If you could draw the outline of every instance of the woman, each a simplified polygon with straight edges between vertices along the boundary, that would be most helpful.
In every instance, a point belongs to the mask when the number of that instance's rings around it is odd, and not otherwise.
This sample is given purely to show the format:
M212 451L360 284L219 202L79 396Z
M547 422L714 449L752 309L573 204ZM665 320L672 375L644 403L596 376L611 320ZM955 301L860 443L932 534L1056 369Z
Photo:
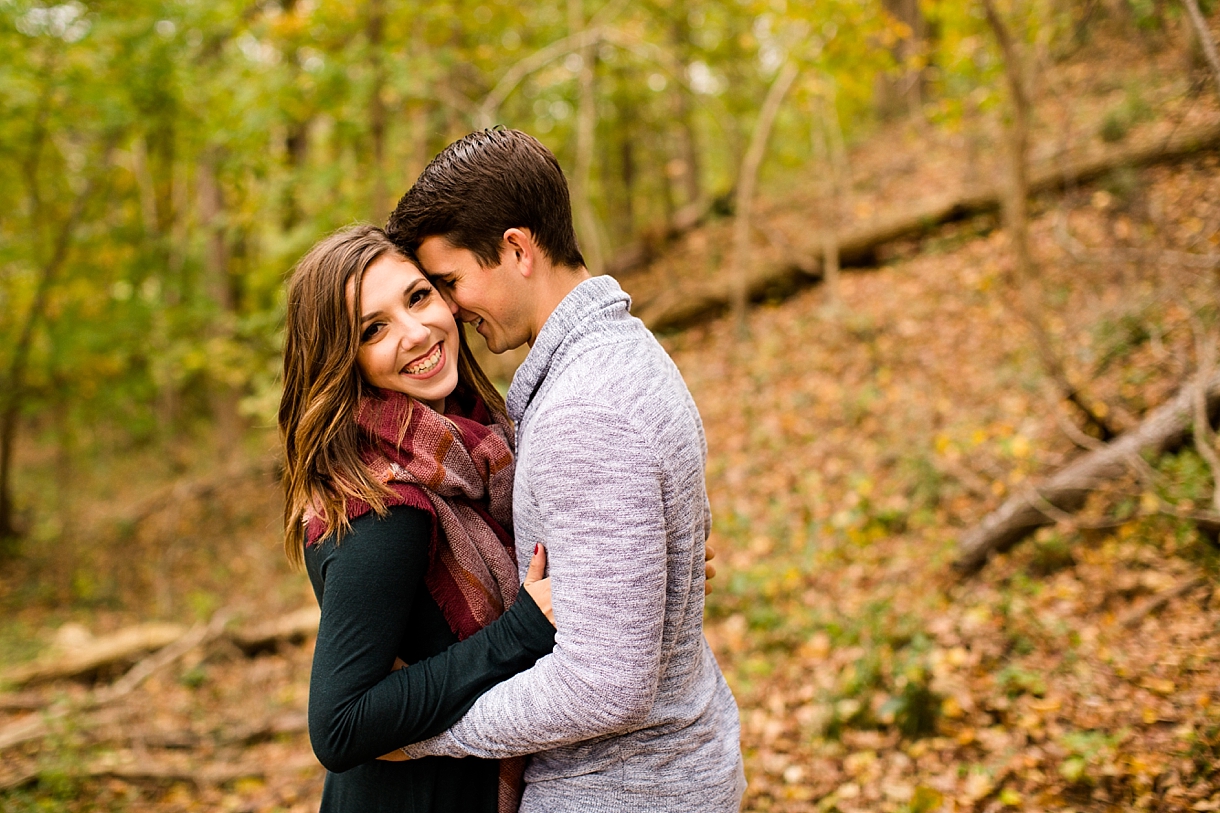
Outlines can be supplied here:
M400 745L437 734L455 723L485 689L533 664L553 647L549 580L540 580L543 560L536 554L525 589L518 594L516 561L511 536L512 433L501 397L478 367L449 308L426 277L374 226L353 226L320 242L298 263L288 287L283 397L278 415L285 455L285 548L290 561L305 564L322 611L311 679L309 722L314 752L328 769L322 811L514 811L519 801L523 760L494 761L437 757L408 761L375 760ZM397 658L412 667L391 672Z

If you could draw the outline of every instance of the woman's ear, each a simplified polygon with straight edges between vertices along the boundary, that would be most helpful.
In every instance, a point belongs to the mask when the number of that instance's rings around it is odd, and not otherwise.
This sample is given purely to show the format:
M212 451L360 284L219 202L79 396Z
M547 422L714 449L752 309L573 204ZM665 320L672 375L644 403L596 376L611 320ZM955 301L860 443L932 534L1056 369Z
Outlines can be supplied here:
M503 238L506 244L506 251L511 252L511 258L515 261L517 269L522 276L528 278L534 273L537 256L537 249L529 229L513 227L505 231Z

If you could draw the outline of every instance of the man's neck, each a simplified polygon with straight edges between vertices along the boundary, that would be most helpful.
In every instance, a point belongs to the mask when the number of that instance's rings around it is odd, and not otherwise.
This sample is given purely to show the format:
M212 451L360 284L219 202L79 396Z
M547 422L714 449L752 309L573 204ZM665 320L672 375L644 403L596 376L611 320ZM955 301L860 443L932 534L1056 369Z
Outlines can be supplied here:
M527 344L532 347L544 325L554 311L567 295L584 281L591 278L589 271L583 266L576 268L557 266L549 266L538 275L534 315L531 321L531 334Z

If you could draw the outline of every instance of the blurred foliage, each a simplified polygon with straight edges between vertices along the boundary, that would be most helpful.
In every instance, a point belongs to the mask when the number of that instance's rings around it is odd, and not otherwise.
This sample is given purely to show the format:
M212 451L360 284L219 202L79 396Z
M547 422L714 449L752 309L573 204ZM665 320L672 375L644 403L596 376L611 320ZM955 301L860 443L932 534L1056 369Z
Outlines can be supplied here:
M999 62L977 4L956 0L917 3L841 0L813 4L766 0L513 4L500 0L468 0L442 5L394 0L273 0L0 1L0 430L0 557L14 552L14 537L52 539L67 523L45 517L50 492L69 493L73 467L85 456L165 449L172 470L175 442L211 426L221 455L232 449L249 423L272 426L276 406L283 279L296 259L319 237L354 220L380 221L434 153L472 128L497 123L536 133L570 170L579 165L581 93L591 93L594 133L585 192L597 234L580 234L583 243L613 250L654 233L684 206L729 199L761 99L783 64L801 69L777 121L766 173L778 187L799 177L786 169L824 161L825 118L836 117L849 143L897 109L950 128L998 102ZM1028 46L1047 51L1068 36L1087 8L1071 4L1015 3L1007 12ZM56 483L17 476L12 447L32 439L55 454ZM893 531L898 517L843 518L861 539ZM1148 113L1134 94L1114 115L1119 130ZM866 415L871 395L863 391L848 409ZM579 81L585 59L594 61L591 86Z

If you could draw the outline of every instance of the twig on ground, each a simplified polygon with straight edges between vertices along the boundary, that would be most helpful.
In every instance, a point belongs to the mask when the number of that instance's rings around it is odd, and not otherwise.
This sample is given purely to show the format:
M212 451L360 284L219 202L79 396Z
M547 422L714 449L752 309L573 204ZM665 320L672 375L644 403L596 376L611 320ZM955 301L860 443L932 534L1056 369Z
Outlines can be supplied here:
M1208 584L1208 578L1198 577L1182 583L1149 599L1131 610L1119 620L1119 624L1124 627L1131 628L1138 626L1144 618L1166 606L1169 601L1187 594L1198 588Z
M231 610L226 608L215 613L207 625L199 624L135 665L115 683L90 693L82 702L57 706L40 715L16 721L0 729L0 750L42 738L50 734L52 721L114 702L126 696L151 676L195 648L219 637L232 614Z
M198 623L176 641L164 647L135 665L119 680L95 694L94 705L100 705L117 700L130 693L151 676L195 648L218 638L224 631L225 626L232 616L232 611L226 608L215 613L207 624Z
M1183 0L1205 56L1212 71L1217 95L1220 96L1220 57L1217 53L1216 45L1212 37L1206 21L1201 12L1197 0Z
M1104 520L1085 520L1069 512L1062 510L1046 499L1034 485L1029 484L1024 492L1024 496L1030 506L1041 512L1048 518L1055 522L1079 529L1095 530L1118 527L1127 524L1132 518Z
M1206 333L1199 321L1198 316L1192 312L1190 321L1196 347L1196 352L1199 368L1198 384L1194 389L1193 407L1194 411L1193 430L1193 438L1196 449L1200 455L1206 461L1213 479L1213 509L1220 512L1220 459L1215 448L1215 434L1211 428L1207 402L1206 384L1215 368L1216 346L1215 336Z

